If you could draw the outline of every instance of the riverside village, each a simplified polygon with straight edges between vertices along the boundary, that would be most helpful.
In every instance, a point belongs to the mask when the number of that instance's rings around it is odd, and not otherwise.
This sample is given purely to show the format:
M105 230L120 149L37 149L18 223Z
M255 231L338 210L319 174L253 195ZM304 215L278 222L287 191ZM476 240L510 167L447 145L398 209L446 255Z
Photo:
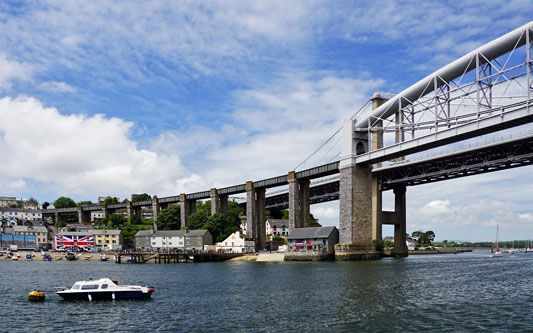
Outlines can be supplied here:
M260 247L249 231L244 208L237 200L225 202L225 213L218 213L210 208L215 200L199 201L195 203L194 212L187 217L187 225L182 224L181 204L169 205L162 209L156 205L157 198L144 193L121 201L114 197L99 197L95 204L87 202L76 203L68 197L61 197L52 203L40 203L35 199L19 200L14 197L0 197L0 256L7 260L114 260L119 263L176 262L234 260L259 261L312 261L335 260L335 245L339 243L339 230L334 226L322 226L310 215L310 227L291 228L288 210L269 210L265 212L264 234L265 239ZM410 254L456 253L470 251L472 247L494 247L492 243L467 244L443 243L434 243L434 232L415 231L412 235L406 235L406 246ZM375 244L382 256L392 256L394 252L394 238L390 236ZM81 207L99 208L83 215ZM61 210L72 212L64 215L60 214ZM149 205L135 205L149 202ZM117 206L125 206L113 210ZM22 256L18 253L28 253Z

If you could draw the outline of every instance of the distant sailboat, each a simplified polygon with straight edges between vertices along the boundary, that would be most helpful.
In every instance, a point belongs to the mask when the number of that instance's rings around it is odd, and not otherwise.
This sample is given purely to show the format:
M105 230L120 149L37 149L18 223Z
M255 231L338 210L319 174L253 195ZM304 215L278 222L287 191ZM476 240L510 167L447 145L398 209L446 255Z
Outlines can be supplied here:
M498 245L498 239L499 229L499 225L497 225L496 242L496 251L489 256L489 258L497 257L501 257L503 254Z

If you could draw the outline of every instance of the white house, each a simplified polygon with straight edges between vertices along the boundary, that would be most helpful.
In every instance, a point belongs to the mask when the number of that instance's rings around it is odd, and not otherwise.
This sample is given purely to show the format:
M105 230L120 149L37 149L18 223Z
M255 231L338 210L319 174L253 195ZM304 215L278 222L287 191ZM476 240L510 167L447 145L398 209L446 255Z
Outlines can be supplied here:
M153 249L167 250L171 249L192 250L202 250L205 245L212 245L213 243L211 233L207 230L163 230L154 232L150 238L150 244Z
M93 222L96 220L100 220L104 218L105 217L103 211L91 211L91 215L90 219L92 223Z
M236 231L225 239L224 241L216 244L216 251L222 251L228 253L255 253L255 241L252 240L245 235L241 234L241 231Z
M42 219L42 210L30 210L24 209L12 208L0 207L0 219L7 221L17 221L23 223L26 221L38 221Z
M288 236L290 230L289 227L289 220L277 219L267 219L266 222L266 235L269 236Z
M151 248L163 249L171 249L184 248L184 236L177 230L162 230L158 231L151 235L150 240L151 244Z

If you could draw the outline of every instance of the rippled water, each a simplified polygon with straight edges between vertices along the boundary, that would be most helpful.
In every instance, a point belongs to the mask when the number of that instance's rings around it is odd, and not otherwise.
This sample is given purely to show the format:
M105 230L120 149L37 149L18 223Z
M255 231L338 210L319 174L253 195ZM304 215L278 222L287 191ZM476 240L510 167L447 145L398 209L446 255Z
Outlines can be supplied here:
M15 262L0 260L0 273L3 299L1 304L0 331L156 331L222 332L227 331L360 331L530 331L531 306L533 298L533 254L517 254L489 260L487 252L469 254L413 256L403 259L387 259L369 262L271 263L238 262L186 264L151 264L139 265L92 262L29 262L23 261ZM66 302L52 292L54 286L70 286L75 281L91 278L109 277L124 283L156 286L152 301L93 302ZM46 291L47 299L44 303L27 302L27 293L35 288Z

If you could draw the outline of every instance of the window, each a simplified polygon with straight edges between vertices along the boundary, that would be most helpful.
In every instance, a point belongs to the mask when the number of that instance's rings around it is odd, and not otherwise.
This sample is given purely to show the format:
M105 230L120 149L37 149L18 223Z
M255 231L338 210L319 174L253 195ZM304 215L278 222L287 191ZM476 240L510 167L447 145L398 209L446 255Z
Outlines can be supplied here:
M73 285L72 289L76 289L74 290L80 289L80 285L74 284L76 285Z
M98 289L99 286L97 285L84 285L80 288L83 290Z
M109 284L102 284L101 287L101 289L107 289L108 285Z

